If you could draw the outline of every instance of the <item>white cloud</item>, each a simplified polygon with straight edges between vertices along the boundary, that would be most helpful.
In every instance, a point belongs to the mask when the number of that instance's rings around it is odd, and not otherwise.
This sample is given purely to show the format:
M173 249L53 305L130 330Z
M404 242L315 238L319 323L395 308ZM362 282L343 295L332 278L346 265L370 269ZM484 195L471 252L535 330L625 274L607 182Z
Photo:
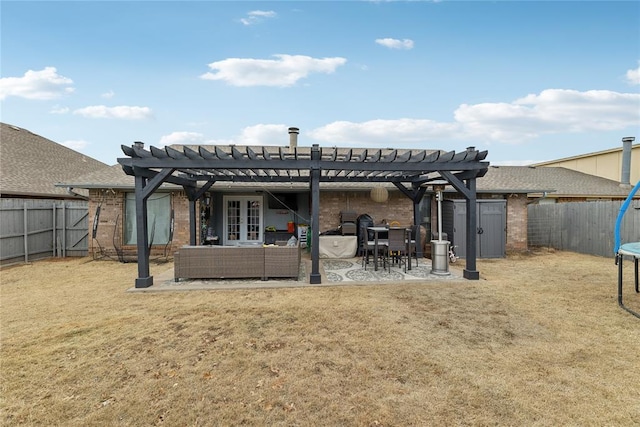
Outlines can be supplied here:
M267 86L286 87L294 85L299 80L306 77L311 73L324 73L329 74L334 72L336 68L346 63L346 59L338 57L319 59L301 55L290 55L281 54L274 55L275 59L231 58L209 64L209 68L213 70L200 76L204 80L222 80L231 85L244 87L255 86Z
M419 143L427 140L448 138L460 130L459 125L455 123L439 123L432 120L403 118L392 120L384 120L380 119L357 123L346 121L338 121L313 130L309 134L312 138L323 141L335 143L348 143L354 145L389 144L400 143Z
M203 144L205 141L204 135L200 133L194 132L182 131L178 131L161 137L159 143L159 147L176 144L183 145L192 145Z
M413 48L414 44L413 40L409 39L402 39L404 40L389 38L384 38L380 39L376 39L375 42L380 45L392 49L396 49L409 50Z
M456 121L463 126L465 132L471 137L480 137L503 142L518 142L523 139L536 137L543 134L562 133L573 133L595 131L610 131L640 124L638 113L638 105L640 101L640 94L620 93L603 90L596 90L581 92L573 90L549 89L537 94L530 94L511 103L488 103L473 105L461 105L454 113Z
M71 110L67 107L62 107L58 105L56 105L50 110L50 114L66 114Z
M64 146L77 151L82 149L88 146L90 144L86 141L82 140L68 140L60 144Z
M413 119L407 118L359 122L337 121L312 130L306 134L317 141L355 146L387 146L391 144L408 145L431 141L437 142L470 140L477 142L519 143L546 134L583 133L618 130L633 126L640 126L640 117L638 113L640 94L622 93L607 91L584 91L549 89L537 94L531 94L510 103L486 103L471 105L463 104L454 113L455 120L450 122L440 122L424 119Z
M72 79L59 75L55 67L46 67L42 70L38 71L29 70L21 77L12 77L0 78L0 101L9 96L21 97L21 98L37 100L47 100L59 98L74 91Z
M119 119L138 120L147 119L152 117L152 113L151 109L147 107L129 106L121 106L109 107L101 105L91 106L78 109L73 111L73 114L79 115L90 118L102 118Z
M248 26L256 24L266 19L274 18L278 15L273 11L267 11L255 10L247 13L247 18L241 18L240 21L243 25Z
M115 93L113 90L109 90L109 91L102 94L101 93L101 97L106 99L110 99L114 97Z
M285 146L289 144L288 130L288 126L281 124L258 124L244 128L239 136L235 139L237 144L250 145L280 145Z
M640 85L640 66L637 68L628 70L626 74L626 78L629 84L636 85Z

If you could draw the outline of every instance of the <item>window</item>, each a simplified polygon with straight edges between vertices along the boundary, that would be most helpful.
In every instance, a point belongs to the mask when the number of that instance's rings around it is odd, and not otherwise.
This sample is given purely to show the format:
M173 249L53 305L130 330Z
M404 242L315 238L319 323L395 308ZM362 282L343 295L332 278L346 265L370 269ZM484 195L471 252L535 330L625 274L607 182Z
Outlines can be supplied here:
M169 242L170 230L171 205L170 200L171 195L168 193L152 194L147 201L147 214L149 243L156 245L164 245ZM136 211L135 202L135 193L126 193L125 204L124 227L124 245L137 245Z

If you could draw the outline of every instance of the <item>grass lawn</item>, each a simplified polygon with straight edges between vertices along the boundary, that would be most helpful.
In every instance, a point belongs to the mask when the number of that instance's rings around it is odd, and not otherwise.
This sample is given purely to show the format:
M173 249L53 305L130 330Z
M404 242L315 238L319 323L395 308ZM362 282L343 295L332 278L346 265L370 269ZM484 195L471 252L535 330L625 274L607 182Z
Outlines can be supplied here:
M356 286L247 290L131 293L137 265L86 259L52 260L2 269L0 276L1 425L128 426L153 425L179 426L248 425L353 426L535 425L618 426L640 425L640 321L616 306L617 269L612 259L562 252L545 252L477 262L481 281L439 281ZM628 260L625 301L640 311L640 297L632 293L632 264ZM170 269L172 264L152 265L152 275Z

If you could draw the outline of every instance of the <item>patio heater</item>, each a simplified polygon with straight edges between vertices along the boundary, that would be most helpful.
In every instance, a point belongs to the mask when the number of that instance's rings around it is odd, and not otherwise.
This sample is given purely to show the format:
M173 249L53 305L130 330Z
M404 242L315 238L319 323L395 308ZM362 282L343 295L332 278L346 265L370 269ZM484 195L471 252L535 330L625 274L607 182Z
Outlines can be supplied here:
M438 275L450 275L449 268L449 248L450 242L447 240L443 240L442 225L442 202L444 185L440 184L435 184L433 188L436 194L437 206L437 216L438 238L431 241L432 265L431 274Z

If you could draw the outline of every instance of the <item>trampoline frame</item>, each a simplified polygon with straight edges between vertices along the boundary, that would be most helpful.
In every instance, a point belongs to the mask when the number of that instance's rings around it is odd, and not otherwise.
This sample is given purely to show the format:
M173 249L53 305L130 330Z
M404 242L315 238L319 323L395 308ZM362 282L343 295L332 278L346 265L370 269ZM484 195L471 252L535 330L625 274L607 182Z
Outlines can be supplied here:
M622 219L635 194L640 188L640 180L632 190L621 207L615 225L615 245L614 249L615 257L615 263L618 267L618 305L625 310L636 317L640 318L640 314L625 306L623 302L623 271L624 257L627 256L633 257L634 263L634 270L635 292L640 294L639 283L639 270L640 250L638 250L640 242L620 245L620 230Z

